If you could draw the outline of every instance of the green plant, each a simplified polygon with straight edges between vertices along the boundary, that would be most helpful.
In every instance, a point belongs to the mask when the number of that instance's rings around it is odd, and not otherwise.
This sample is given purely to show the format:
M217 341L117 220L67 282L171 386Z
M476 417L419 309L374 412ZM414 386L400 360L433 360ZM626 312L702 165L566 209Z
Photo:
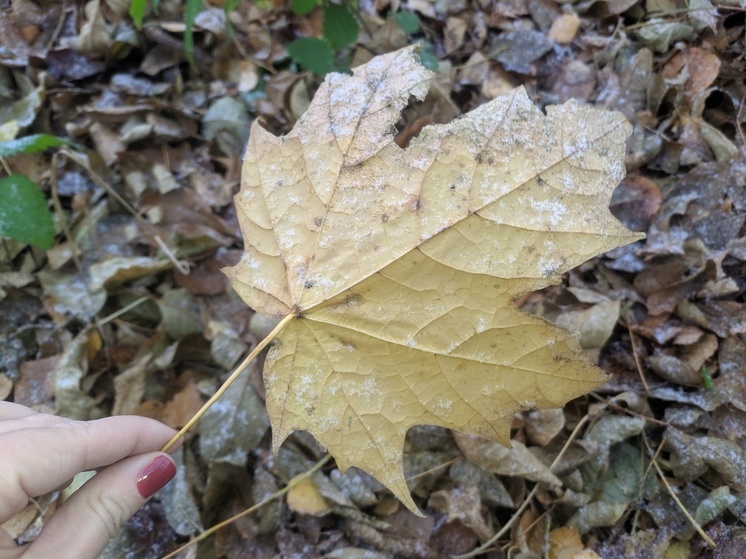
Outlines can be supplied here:
M0 142L0 157L7 157L18 154L28 154L44 150L48 148L59 147L63 145L75 146L72 142L59 137L47 134L36 134L8 141Z
M290 8L297 16L306 16L319 6L323 11L323 37L304 37L297 39L288 45L288 53L291 59L305 69L318 74L328 73L335 68L335 58L340 51L356 42L360 31L358 19L346 2L335 4L325 0L291 0ZM421 23L419 18L414 12L400 11L392 15L394 22L409 36L417 34L421 29ZM424 40L419 40L421 47L419 56L423 65L432 70L438 70L438 61L434 54L432 45Z
M290 0L290 9L296 15L304 17L320 6L323 11L323 37L301 37L289 44L287 50L291 59L305 69L317 74L325 74L335 69L335 57L340 51L356 42L359 36L360 30L358 19L347 1L337 5L328 0ZM187 59L194 66L194 27L197 15L202 11L203 0L185 0L184 25L184 47ZM149 4L157 14L159 0L131 0L129 14L137 29L141 29ZM412 12L400 11L393 14L393 19L407 35L413 35L420 31L421 26L418 16ZM436 71L438 62L432 51L432 45L425 41L419 41L422 45L420 56L423 66ZM227 14L238 6L239 0L226 0L222 7ZM229 34L233 33L230 20L226 18L226 24Z
M202 10L203 4L202 0L185 0L185 4L184 21L185 25L184 40L184 47L186 56L189 62L194 66L194 26L197 16ZM133 21L137 29L141 29L146 12L149 0L131 0L129 14ZM238 4L238 0L226 0L222 6L226 14L236 8ZM159 0L151 0L153 11L158 12ZM230 24L230 20L226 17L226 26L229 33L232 33L232 28Z
M299 38L288 45L288 53L291 59L307 70L319 74L330 72L334 67L335 54L341 50L357 41L359 34L359 25L355 16L347 6L323 2L323 38L309 37ZM291 0L290 5L292 11L297 15L301 16L309 14L318 6L322 5L321 0Z
M12 174L0 180L0 237L8 237L22 243L26 243L46 249L53 247L55 232L52 215L48 208L47 203L39 188L31 179L24 175ZM56 136L45 134L36 134L0 143L0 157L8 157L19 154L28 154L65 145L74 146L72 142Z
M129 10L129 14L133 21L137 29L140 29L144 18L147 6L147 0L132 0L130 6ZM157 0L155 0L154 5L157 5Z
M35 183L24 175L11 175L0 180L0 237L9 237L19 242L31 244L44 249L52 248L54 241L55 232L51 214L47 206L46 200Z
M329 72L333 69L334 59L334 50L325 40L317 38L299 38L287 46L288 53L292 59L306 69L317 74L324 74Z
M194 57L194 40L193 29L196 18L202 8L202 0L186 0L185 15L185 25L184 46L187 58L192 66L195 66Z

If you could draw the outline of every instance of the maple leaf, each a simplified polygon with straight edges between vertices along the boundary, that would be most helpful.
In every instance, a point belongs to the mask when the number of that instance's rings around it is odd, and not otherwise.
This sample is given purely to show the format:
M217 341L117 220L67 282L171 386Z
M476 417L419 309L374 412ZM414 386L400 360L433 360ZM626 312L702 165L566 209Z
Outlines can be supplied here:
M406 150L394 143L393 126L412 95L422 100L434 75L419 64L416 49L409 48L375 58L349 75L329 74L307 111L287 136L276 137L254 122L244 163L242 188L235 200L246 248L240 263L225 270L235 289L256 312L284 318L278 339L266 358L264 377L275 451L293 430L307 430L334 456L341 471L355 465L376 477L413 511L417 510L403 475L402 454L406 431L414 425L431 424L488 437L509 445L510 420L517 410L560 407L604 381L603 372L585 360L575 336L536 316L521 312L512 303L519 294L559 282L562 273L595 255L641 238L618 223L607 210L611 192L624 175L625 140L632 129L620 113L603 111L572 102L538 111L521 87L448 124L427 126Z

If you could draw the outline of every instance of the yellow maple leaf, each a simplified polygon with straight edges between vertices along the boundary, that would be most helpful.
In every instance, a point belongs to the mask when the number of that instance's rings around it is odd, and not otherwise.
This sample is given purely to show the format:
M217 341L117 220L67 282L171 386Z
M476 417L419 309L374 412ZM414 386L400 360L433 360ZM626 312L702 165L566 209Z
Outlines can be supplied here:
M413 511L417 510L403 475L402 454L406 431L414 425L431 424L489 437L508 444L511 418L518 410L559 406L601 384L605 375L584 359L576 337L540 318L520 311L511 303L519 294L558 282L562 273L591 257L639 238L616 221L607 210L611 192L624 175L625 140L632 129L620 113L602 111L573 102L549 108L543 116L521 87L446 125L427 126L406 150L393 143L393 126L411 96L423 98L434 75L419 64L416 49L408 48L375 58L349 75L330 74L293 130L279 139L254 122L244 164L242 189L235 200L246 249L241 262L226 271L235 289L256 312L285 318L265 363L264 376L275 450L295 430L308 430L334 456L341 471L354 465L375 476Z

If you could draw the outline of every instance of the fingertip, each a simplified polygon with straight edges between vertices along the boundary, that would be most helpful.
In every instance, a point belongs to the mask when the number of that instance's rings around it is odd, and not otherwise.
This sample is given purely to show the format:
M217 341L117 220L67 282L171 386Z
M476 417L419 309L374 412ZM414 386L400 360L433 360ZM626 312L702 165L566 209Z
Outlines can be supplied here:
M161 452L150 452L127 458L99 472L72 495L51 518L37 539L31 545L25 557L37 559L52 557L60 558L91 559L97 558L110 539L116 535L136 511L156 492L170 481L176 475L176 465L168 454ZM60 549L65 550L63 555L59 555Z
M146 500L171 481L176 474L176 465L172 458L166 453L161 453L154 458L150 463L138 472L136 480L136 488L141 497Z

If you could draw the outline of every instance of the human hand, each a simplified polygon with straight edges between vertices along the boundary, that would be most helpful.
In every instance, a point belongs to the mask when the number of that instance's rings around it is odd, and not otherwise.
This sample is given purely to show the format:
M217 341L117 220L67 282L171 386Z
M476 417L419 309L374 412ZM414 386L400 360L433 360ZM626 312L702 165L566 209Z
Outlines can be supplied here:
M29 500L64 486L80 471L104 468L80 488L60 507L46 524L38 538L30 544L18 546L9 534L0 527L0 559L95 559L134 513L158 490L174 477L176 470L173 460L166 454L158 451L176 432L168 426L154 420L135 416L120 416L84 422L38 413L18 404L0 402L0 525L25 508Z

